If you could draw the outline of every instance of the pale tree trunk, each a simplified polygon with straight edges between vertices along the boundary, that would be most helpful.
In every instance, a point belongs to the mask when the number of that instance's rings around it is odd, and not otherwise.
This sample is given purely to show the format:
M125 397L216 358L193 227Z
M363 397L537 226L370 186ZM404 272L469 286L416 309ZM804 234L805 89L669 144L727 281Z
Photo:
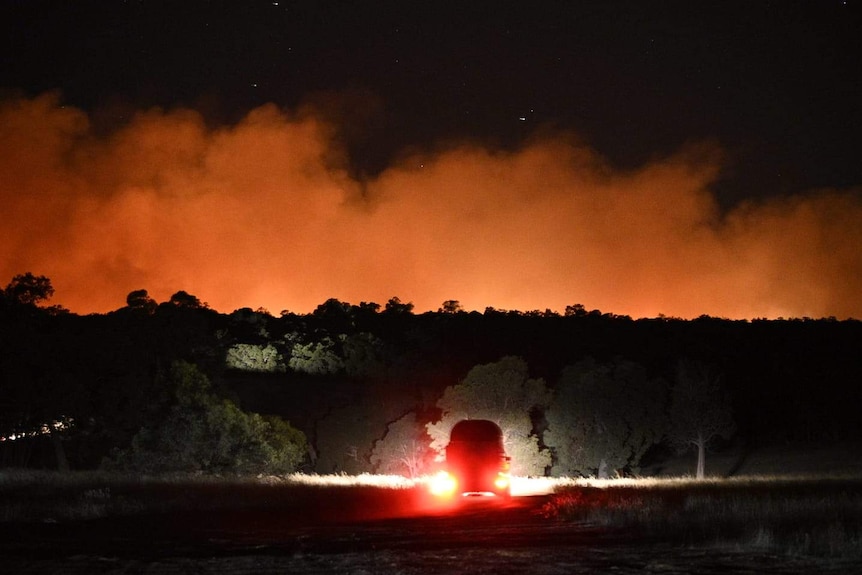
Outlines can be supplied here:
M696 479L703 479L705 475L705 441L701 433L698 433L698 437L696 443L698 453L696 475Z
M609 477L608 470L608 466L606 460L602 458L599 465L598 470L598 479L608 479Z

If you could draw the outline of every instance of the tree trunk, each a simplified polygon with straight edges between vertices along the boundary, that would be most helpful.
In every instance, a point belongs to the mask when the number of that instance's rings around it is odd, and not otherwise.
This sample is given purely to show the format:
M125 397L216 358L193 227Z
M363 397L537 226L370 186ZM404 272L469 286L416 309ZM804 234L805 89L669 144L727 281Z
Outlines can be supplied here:
M698 437L696 443L697 448L698 452L697 464L696 477L698 479L703 479L705 475L705 442L701 433L698 433Z
M602 458L599 465L598 470L598 479L608 479L609 477L608 470L608 466L606 460Z

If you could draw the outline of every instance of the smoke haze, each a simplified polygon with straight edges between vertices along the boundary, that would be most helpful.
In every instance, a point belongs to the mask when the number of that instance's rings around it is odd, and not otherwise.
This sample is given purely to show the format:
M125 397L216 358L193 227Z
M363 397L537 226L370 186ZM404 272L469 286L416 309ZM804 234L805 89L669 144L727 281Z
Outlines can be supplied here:
M736 318L771 317L862 317L862 202L858 190L818 190L802 196L743 203L722 214L710 189L721 168L721 150L711 145L693 146L630 171L616 170L571 134L539 134L512 153L466 143L403 158L371 180L350 178L335 128L311 108L292 113L269 105L253 110L237 125L212 128L194 110L143 111L108 136L96 136L85 113L63 105L51 94L32 99L8 100L0 106L0 196L3 224L0 230L0 282L27 271L50 277L56 290L55 301L77 313L104 312L122 307L129 291L144 288L159 302L184 289L223 313L242 307L309 312L328 298L385 303L392 295L415 304L417 311L437 309L444 300L458 299L465 309L562 310L573 303L636 317L709 315Z

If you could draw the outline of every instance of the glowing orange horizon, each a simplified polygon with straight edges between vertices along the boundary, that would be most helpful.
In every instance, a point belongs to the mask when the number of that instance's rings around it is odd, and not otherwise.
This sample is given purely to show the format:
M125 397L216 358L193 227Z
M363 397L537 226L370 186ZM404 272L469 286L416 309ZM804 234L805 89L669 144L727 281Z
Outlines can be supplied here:
M0 282L27 271L50 277L56 289L55 302L81 314L121 308L129 291L145 288L158 302L183 289L225 313L241 307L308 312L327 299L385 302L394 295L414 303L417 311L436 310L445 300L458 299L465 309L563 310L571 303L636 317L712 315L733 318L776 317L862 317L862 204L858 190L820 191L795 197L742 204L722 215L709 188L720 169L720 153L712 147L694 147L627 172L617 171L569 134L540 137L509 154L469 144L400 161L369 182L356 182L338 167L339 151L329 126L311 111L294 116L270 105L251 111L240 124L211 130L193 110L142 112L107 139L94 137L86 115L48 95L0 104L0 176L4 222L0 234Z

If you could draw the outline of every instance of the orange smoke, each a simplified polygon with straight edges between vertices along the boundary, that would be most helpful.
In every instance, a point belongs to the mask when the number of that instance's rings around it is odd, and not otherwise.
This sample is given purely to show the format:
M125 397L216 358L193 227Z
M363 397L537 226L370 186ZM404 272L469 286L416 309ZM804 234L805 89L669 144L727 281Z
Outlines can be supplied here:
M663 315L693 317L703 314L736 318L810 316L862 317L862 202L857 190L818 192L792 198L742 204L722 215L709 188L720 168L719 151L706 146L690 148L632 171L618 172L570 135L539 136L515 152L506 153L468 144L403 160L367 183L349 178L331 127L312 111L292 115L270 105L251 111L239 125L211 129L195 111L144 111L108 138L95 137L84 112L62 106L54 95L8 102L0 106L0 191L4 224L0 230L0 282L26 270L52 278L57 302L80 314L121 308L129 291L144 288L159 302L184 289L222 312L246 306L306 312L327 299L384 302L395 294L420 310L435 309L445 300L458 299L466 309L563 309L572 303L637 317Z

